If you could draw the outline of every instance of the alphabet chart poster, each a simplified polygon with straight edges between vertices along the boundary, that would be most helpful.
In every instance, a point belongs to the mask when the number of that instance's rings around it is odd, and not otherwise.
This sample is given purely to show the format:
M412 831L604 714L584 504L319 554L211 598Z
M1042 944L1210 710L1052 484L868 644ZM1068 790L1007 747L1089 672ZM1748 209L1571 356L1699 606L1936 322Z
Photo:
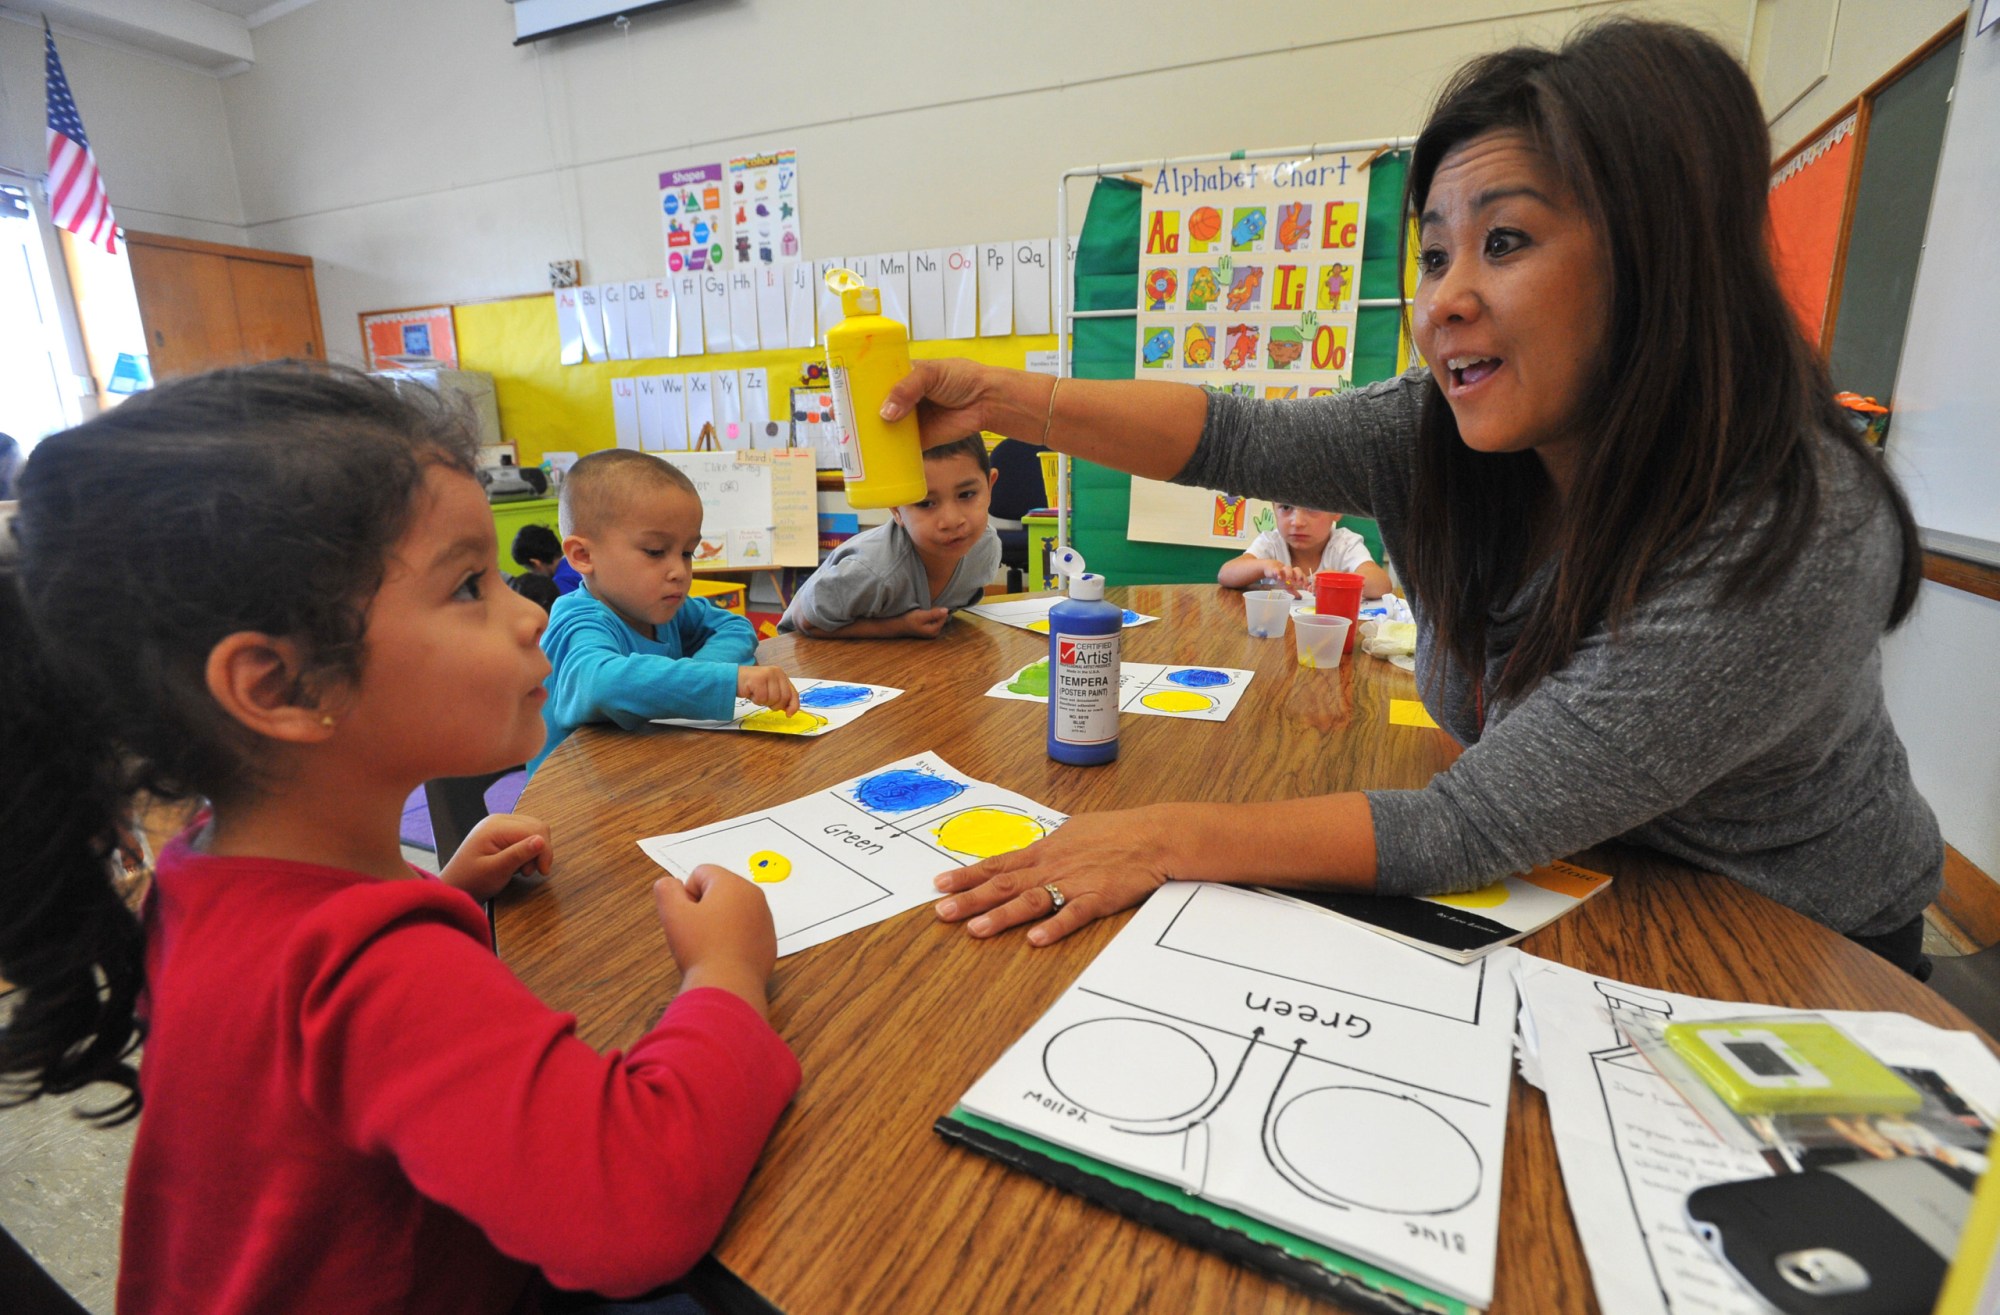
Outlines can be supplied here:
M707 271L723 266L727 240L729 211L725 207L725 182L722 164L716 163L667 171L657 175L666 255L666 267L669 275Z
M780 709L766 708L750 699L738 698L730 717L717 720L674 718L654 718L655 724L706 730L756 732L804 737L817 737L859 718L864 713L901 695L901 689L851 682L803 678L795 682L801 710L791 715ZM731 561L740 560L740 554L731 554ZM765 559L770 557L767 541Z
M1248 1214L1481 1308L1491 1299L1514 1030L1517 951L1507 949L1472 965L1451 964L1270 894L1203 883L1172 883L1154 894L1052 1007L965 1093L960 1106L974 1114Z
M714 863L751 878L763 888L772 910L781 958L937 899L931 879L941 871L1025 847L1061 826L1067 816L1027 798L965 776L928 751L777 807L684 832L638 841L647 856L682 881L700 864Z
M725 197L733 234L734 262L740 265L770 265L799 258L801 250L797 160L794 149L732 159L729 164L728 192Z
M1237 160L1161 167L1142 196L1136 375L1200 384L1210 389L1261 398L1303 398L1337 391L1351 383L1369 175L1357 153L1272 161ZM1134 478L1128 537L1211 547L1248 546L1255 509L1222 492L1180 488Z

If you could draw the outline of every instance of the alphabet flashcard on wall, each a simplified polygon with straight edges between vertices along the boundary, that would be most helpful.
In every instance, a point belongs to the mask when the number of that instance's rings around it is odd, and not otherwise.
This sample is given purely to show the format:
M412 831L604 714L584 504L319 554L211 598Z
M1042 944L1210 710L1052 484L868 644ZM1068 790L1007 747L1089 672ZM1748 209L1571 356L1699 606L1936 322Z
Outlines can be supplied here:
M642 450L639 422L637 388L633 378L620 378L611 380L611 389L616 447L634 450Z
M963 610L971 614L1006 625L1045 635L1049 632L1049 610L1062 599L1063 595L1051 594L1038 597L973 605ZM1123 615L1123 626L1127 628L1154 622L1160 619L1125 608Z
M739 377L736 371L717 371L713 376L714 423L720 447L728 452L750 447L743 425Z
M660 415L661 451L686 451L690 446L685 382L686 376L677 374L657 376L661 389Z
M871 282L881 293L882 314L906 326L910 324L910 263L908 252L890 252L876 255L871 260Z
M584 360L599 363L607 359L604 343L602 314L597 285L586 285L576 289L579 324Z
M679 356L679 320L674 295L673 279L661 278L652 281L648 302L652 320L652 337L655 357L670 358Z
M735 350L731 319L731 303L728 278L722 271L712 270L699 275L701 314L705 340L710 353L719 353Z
M757 273L747 268L730 270L727 276L730 322L729 349L736 351L755 351L761 348L758 325Z
M583 362L583 333L579 317L578 298L579 288L559 288L554 293L561 364L567 366L579 364Z
M819 344L815 308L817 299L814 284L815 267L811 262L799 261L788 266L786 319L788 346L794 349L809 348Z
M637 842L650 859L681 880L703 863L718 864L758 882L769 901L782 957L929 903L937 896L930 880L937 872L1022 848L1061 827L1067 816L1033 800L963 775L933 752L909 757L790 803L685 832L648 838ZM859 697L838 691L868 691L877 687L802 681L824 699Z
M978 272L979 336L1008 336L1014 332L1012 304L1013 294L1013 260L1012 243L994 243L977 245Z
M966 1093L959 1104L968 1112L1236 1210L1482 1308L1491 1303L1509 1086L1513 1067L1517 950L1505 949L1469 966L1449 963L1275 895L1206 883L1173 883L1154 893L1064 994Z
M907 326L912 340L935 340L945 337L943 250L931 249L910 252L910 319Z
M978 315L978 249L974 244L941 249L944 271L945 337L951 339L969 339L979 336Z
M632 381L637 391L638 426L640 446L645 451L665 451L665 424L662 405L664 393L661 376L636 376Z
M599 285L600 305L604 322L608 358L615 361L632 359L629 344L628 326L623 305L624 284L615 282Z
M1127 713L1219 722L1229 719L1255 673L1241 669L1121 662L1119 708ZM1045 657L1027 665L986 691L989 697L1047 704L1049 685L1049 660Z
M1014 332L1018 334L1044 334L1052 331L1050 300L1051 280L1049 271L1051 242L1047 239L1017 241L1013 246L1013 312Z
M842 320L844 316L840 295L827 287L826 276L835 269L844 268L852 269L852 260L843 256L814 261L813 283L817 309L818 337L823 341L828 331Z
M631 359L638 360L652 359L663 354L655 350L653 338L653 319L650 298L651 280L627 281L623 288L628 340Z
M797 262L786 261L774 266L759 266L756 271L759 332L759 342L763 350L777 350L789 346L788 311L788 286L791 268Z
M704 295L702 285L703 275L691 273L671 276L675 309L677 356L698 356L704 354Z

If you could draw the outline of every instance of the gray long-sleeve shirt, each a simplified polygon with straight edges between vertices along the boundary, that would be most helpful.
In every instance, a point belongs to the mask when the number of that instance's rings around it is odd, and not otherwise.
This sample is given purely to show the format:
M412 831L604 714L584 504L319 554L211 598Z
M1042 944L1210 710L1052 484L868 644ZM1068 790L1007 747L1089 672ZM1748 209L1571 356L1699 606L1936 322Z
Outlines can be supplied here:
M1752 605L1724 595L1721 584L1750 548L1721 528L1688 555L1618 628L1590 631L1566 664L1516 700L1493 695L1521 627L1554 573L1546 566L1490 616L1483 735L1470 676L1437 644L1436 625L1416 599L1418 683L1429 711L1467 749L1423 790L1369 792L1383 894L1460 891L1615 837L1639 843L1732 879L1845 933L1882 934L1909 922L1936 896L1944 850L1933 812L1917 792L1883 699L1879 646L1898 580L1902 546L1892 513L1853 454L1829 441L1821 448L1821 513L1805 549L1768 598ZM1402 556L1425 376L1421 370L1362 389L1297 403L1211 396L1203 438L1177 482L1377 518L1389 558Z

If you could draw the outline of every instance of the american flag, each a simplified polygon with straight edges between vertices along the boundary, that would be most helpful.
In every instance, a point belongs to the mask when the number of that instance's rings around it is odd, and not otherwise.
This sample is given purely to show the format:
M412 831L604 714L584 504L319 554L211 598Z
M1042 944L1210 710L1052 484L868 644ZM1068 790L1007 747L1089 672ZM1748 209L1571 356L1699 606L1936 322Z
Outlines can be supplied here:
M117 251L116 224L105 187L57 54L51 31L45 26L45 54L47 90L47 141L49 165L47 187L56 224L115 255Z

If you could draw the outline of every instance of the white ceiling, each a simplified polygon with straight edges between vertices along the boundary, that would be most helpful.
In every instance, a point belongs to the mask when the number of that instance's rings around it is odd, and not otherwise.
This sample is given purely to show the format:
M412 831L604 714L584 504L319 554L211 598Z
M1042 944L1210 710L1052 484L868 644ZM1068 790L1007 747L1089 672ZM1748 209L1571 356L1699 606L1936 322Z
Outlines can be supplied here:
M59 33L66 31L144 52L219 76L228 76L250 67L254 60L253 29L311 4L315 0L5 0L0 3L0 14L39 23L44 14Z

